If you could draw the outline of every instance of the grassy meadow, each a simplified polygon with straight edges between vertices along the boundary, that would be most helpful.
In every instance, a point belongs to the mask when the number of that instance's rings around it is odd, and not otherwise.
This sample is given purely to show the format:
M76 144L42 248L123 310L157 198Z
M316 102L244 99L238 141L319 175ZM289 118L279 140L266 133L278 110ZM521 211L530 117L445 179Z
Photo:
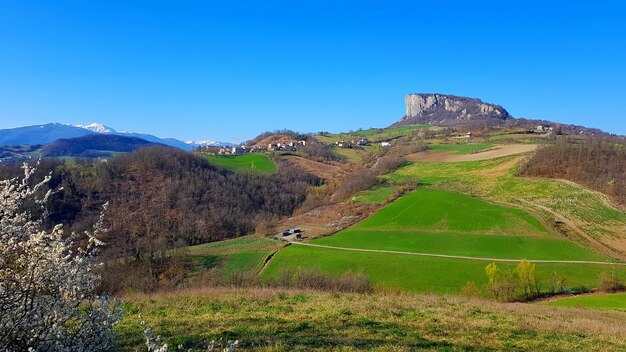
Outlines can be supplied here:
M566 225L568 229L566 236L571 240L581 243L599 252L618 258L624 258L623 254L626 249L626 240L623 236L626 231L626 214L610 205L605 197L597 192L591 191L575 184L558 180L540 179L516 177L515 173L519 163L524 161L524 156L509 156L502 158L472 162L444 163L414 163L404 167L386 176L389 182L404 180L418 180L435 189L460 193L491 202L524 209L552 224L558 221Z
M600 309L617 310L626 312L626 293L613 293L611 294L596 294L567 297L554 300L547 303L547 305L559 307L570 307L587 308Z
M368 138L371 143L376 143L382 141L386 141L408 135L415 131L422 129L429 128L435 130L441 129L439 127L428 125L411 125L406 126L387 128L373 128L343 133L328 133L315 135L316 139L323 143L330 144L343 140L348 140L364 138Z
M390 293L366 295L258 289L237 290L224 288L192 290L150 295L132 295L124 297L126 314L122 322L115 327L119 335L117 351L145 350L140 333L148 326L171 347L180 346L184 349L205 349L211 341L240 341L238 350L253 351L462 351L540 350L561 351L626 351L626 315L618 312L583 311L573 308L556 308L543 305L507 304L454 297Z
M477 198L437 189L421 188L388 205L358 224L334 235L312 240L312 244L345 248L437 254L499 259L611 261L608 257L553 233L534 217L520 209L489 203ZM489 262L480 260L419 256L397 253L381 253L350 251L331 248L309 247L293 245L278 252L269 263L262 275L265 279L277 276L286 268L314 268L336 275L351 271L366 273L378 289L451 294L458 294L470 280L480 287L484 296L489 294L483 287L487 282L484 268ZM549 278L553 273L566 277L568 287L582 289L595 287L600 273L611 270L617 270L621 276L626 277L626 266L564 263L537 263L537 276L544 291L550 288ZM500 262L501 269L513 269L516 264Z
M216 164L233 171L245 170L260 173L274 173L277 169L275 164L268 156L261 154L244 154L242 155L211 155L207 157L210 162Z
M407 230L495 234L517 234L543 236L548 235L548 231L534 218L522 210L504 207L492 204L460 194L424 188L420 189L402 197L382 209L354 227L356 229Z
M278 276L285 269L312 268L336 275L347 272L363 272L371 279L377 290L422 292L442 294L459 294L467 283L471 281L477 284L483 296L489 297L490 293L486 290L487 278L485 274L485 267L490 261L419 256L404 254L377 253L339 250L328 248L308 247L292 245L276 253L262 273L262 278L267 279ZM543 291L550 290L550 276L554 273L566 277L568 287L576 289L586 289L595 287L600 273L616 269L622 278L626 278L626 268L608 265L549 263L536 263L537 277ZM503 270L513 270L516 263L497 263L498 267Z
M351 202L360 203L368 203L383 204L389 200L393 197L394 189L392 185L386 184L380 184L368 190L360 192L352 198Z

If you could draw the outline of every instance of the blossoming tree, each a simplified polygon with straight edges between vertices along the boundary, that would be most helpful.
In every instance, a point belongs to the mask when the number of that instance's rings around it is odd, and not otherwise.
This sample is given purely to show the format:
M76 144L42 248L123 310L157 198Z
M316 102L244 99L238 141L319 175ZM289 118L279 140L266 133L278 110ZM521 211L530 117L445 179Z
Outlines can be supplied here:
M0 351L97 351L109 349L113 340L112 326L121 319L121 308L117 302L97 294L98 275L94 270L96 266L95 258L98 248L102 244L96 237L103 232L103 214L91 232L85 232L82 237L74 233L66 237L60 224L49 230L44 229L43 222L47 215L46 204L52 192L42 193L42 187L50 180L50 176L31 186L31 180L35 169L24 163L24 178L0 181ZM29 203L41 208L41 214L35 217L27 210ZM83 246L74 246L77 240L85 241Z

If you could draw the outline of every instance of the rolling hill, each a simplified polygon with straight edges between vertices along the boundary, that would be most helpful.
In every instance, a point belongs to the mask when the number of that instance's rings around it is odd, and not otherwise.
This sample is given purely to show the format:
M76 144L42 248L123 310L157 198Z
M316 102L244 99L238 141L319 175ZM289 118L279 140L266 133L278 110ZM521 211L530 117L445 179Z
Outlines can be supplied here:
M109 157L117 153L125 153L134 151L142 147L163 145L147 141L139 138L105 134L90 134L84 136L66 139L60 139L50 144L43 146L40 151L44 157L59 157L63 156L84 157L90 158L97 157Z

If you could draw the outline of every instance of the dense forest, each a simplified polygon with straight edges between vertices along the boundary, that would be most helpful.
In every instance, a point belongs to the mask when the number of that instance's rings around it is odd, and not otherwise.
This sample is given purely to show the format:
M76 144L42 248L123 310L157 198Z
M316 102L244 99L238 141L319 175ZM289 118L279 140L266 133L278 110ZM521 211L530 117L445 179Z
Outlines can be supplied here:
M558 140L555 144L541 148L536 153L519 171L520 175L566 179L583 185L606 194L622 205L626 205L626 143L625 139L593 137L581 141L563 137Z
M156 277L167 265L163 265L163 253L172 248L226 239L252 233L258 226L291 214L304 200L309 186L321 184L319 179L286 163L280 164L277 173L269 175L227 171L194 154L165 147L149 147L110 159L105 163L87 159L69 163L51 159L42 161L33 180L40 180L49 172L53 176L47 187L60 190L50 200L49 224L63 223L69 231L79 232L90 228L96 221L105 203L110 203L106 213L106 227L110 230L103 239L108 244L102 254L103 259L124 258L135 266L143 262ZM15 177L21 172L19 165L0 167L0 179Z
M151 145L159 145L140 138L105 134L94 134L74 138L64 139L60 139L50 144L44 146L41 150L42 155L47 157L68 156L88 157L91 158L95 157L108 156L113 152L131 152L143 147Z

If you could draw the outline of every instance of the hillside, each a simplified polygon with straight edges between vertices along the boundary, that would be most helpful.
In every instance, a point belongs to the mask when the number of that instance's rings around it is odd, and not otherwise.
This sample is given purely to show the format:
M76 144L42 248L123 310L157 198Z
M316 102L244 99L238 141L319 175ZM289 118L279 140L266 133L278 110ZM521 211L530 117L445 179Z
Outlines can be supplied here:
M98 134L92 134L68 139L60 139L50 144L43 146L40 151L43 156L48 157L72 156L77 157L110 157L114 153L131 152L143 147L159 145L139 138L114 135Z
M142 331L147 325L170 346L182 345L184 349L204 350L212 341L216 349L222 350L231 342L238 341L238 350L249 351L498 351L506 350L515 351L626 351L626 315L619 312L599 311L520 304L503 304L482 300L424 295L394 294L380 294L366 295L287 290L239 289L228 288L224 289L200 289L149 295L124 295L127 314L116 330L122 335L117 350L143 349Z

